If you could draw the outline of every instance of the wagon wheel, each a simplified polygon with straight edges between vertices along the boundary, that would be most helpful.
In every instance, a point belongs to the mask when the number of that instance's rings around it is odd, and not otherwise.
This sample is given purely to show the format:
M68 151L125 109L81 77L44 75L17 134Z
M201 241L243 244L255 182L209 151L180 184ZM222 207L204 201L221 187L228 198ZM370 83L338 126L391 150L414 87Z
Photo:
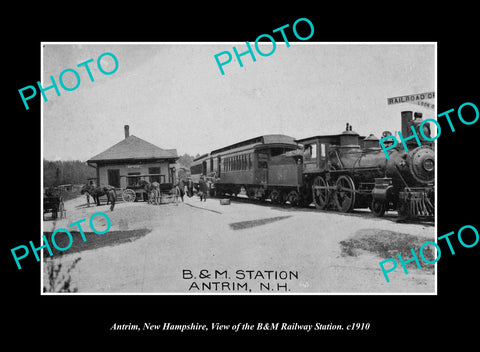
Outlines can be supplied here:
M136 197L135 191L131 189L125 189L122 194L122 199L126 202L131 202L135 201Z
M386 206L384 202L373 200L371 204L371 210L376 216L381 217L383 216L386 210Z
M345 212L349 212L354 209L355 199L355 186L352 178L348 176L342 175L337 179L336 184L336 190L334 196L335 203L339 211Z
M290 206L298 206L300 203L300 198L299 193L295 190L293 190L289 192L286 197L286 201L289 202Z
M313 184L312 191L313 200L317 209L325 209L329 202L330 194L327 183L326 182L323 177L319 176L317 176L314 180ZM315 186L319 187L321 188L315 188Z

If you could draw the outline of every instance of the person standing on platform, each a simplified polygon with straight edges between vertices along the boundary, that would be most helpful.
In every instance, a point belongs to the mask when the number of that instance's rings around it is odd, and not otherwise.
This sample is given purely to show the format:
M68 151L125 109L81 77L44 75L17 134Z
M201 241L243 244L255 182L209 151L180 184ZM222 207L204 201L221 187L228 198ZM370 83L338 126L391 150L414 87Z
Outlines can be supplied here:
M193 191L194 185L192 179L191 181L191 177L188 177L187 186L187 193L188 197L192 197L193 195Z
M202 201L206 202L206 198L208 193L208 187L204 177L203 174L200 176L199 185L199 191L200 201Z

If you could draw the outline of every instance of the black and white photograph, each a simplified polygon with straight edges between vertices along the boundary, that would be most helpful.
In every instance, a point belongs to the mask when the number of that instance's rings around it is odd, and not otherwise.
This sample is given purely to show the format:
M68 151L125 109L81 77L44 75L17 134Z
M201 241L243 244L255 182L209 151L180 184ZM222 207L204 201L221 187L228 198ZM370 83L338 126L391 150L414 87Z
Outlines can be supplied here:
M420 246L435 239L435 138L436 43L271 43L259 42L249 47L243 43L42 43L43 85L50 85L50 77L58 78L60 96L52 89L45 91L48 101L43 103L43 233L57 244L50 254L43 250L42 289L44 294L150 293L161 294L370 294L436 294L435 246ZM412 259L412 250L429 261L423 267ZM109 230L100 236L94 230Z
M6 147L3 160L4 242L6 312L6 340L22 347L59 348L95 348L105 342L111 347L133 337L139 349L146 340L154 348L165 348L170 337L176 346L191 342L198 348L260 347L250 337L264 338L269 348L290 338L297 348L308 341L321 348L342 348L344 344L408 348L462 341L469 344L477 330L476 277L479 242L477 158L480 112L477 26L473 4L388 3L343 3L328 8L322 2L311 8L282 3L260 12L260 4L215 3L216 10L183 4L176 11L160 4L85 4L74 7L43 4L39 12L26 3L6 21L4 53L8 78L4 102L9 105L2 127ZM228 346L217 337L227 337Z

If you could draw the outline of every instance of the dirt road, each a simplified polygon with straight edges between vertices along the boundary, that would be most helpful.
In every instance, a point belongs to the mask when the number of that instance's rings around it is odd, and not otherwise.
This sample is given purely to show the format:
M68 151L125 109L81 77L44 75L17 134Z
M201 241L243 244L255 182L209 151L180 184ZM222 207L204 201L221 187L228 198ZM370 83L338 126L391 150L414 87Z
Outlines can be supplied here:
M48 232L60 227L75 230L69 223L86 218L82 226L85 232L90 232L88 221L91 215L98 211L106 212L111 221L110 231L103 235L87 233L87 243L75 232L73 247L63 252L56 252L43 262L43 284L47 290L58 291L62 280L70 278L69 289L84 293L225 293L229 294L262 293L434 293L435 277L432 266L426 269L408 267L409 275L405 275L400 265L389 276L391 281L387 283L378 264L383 258L373 251L345 246L356 242L397 236L422 242L434 239L434 226L395 223L391 218L381 219L368 215L348 215L332 212L318 212L314 210L276 207L234 201L229 205L220 205L219 199L210 199L201 203L197 197L185 198L185 203L156 205L144 203L118 203L112 213L106 205L86 207L84 196L66 202L67 218L54 221L44 221L44 231ZM60 275L53 279L48 269L62 263ZM96 217L95 225L100 229L107 222L101 217ZM54 289L49 278L58 283ZM67 269L75 262L75 266L67 274ZM59 241L63 235L57 234Z

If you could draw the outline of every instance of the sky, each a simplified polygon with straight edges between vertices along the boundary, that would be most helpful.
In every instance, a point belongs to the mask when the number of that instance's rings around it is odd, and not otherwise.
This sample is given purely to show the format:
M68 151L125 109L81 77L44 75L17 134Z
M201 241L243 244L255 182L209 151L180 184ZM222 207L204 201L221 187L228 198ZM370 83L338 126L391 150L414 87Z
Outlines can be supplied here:
M341 133L348 121L360 135L374 134L379 138L385 129L394 133L400 129L400 112L406 110L423 112L423 118L435 118L435 110L408 103L388 105L387 98L418 93L435 91L435 45L410 43L376 44L290 42L290 47L279 41L272 56L264 57L255 52L256 62L248 54L241 57L244 67L240 67L232 49L234 45L240 53L247 49L245 43L183 43L127 44L43 43L43 86L51 85L49 76L53 76L59 87L61 96L57 96L53 88L45 92L49 101L45 102L39 93L42 104L43 144L43 157L48 160L87 160L124 139L124 125L130 125L130 133L164 149L177 149L178 154L202 154L247 139L266 134L284 134L297 138L304 138L316 135ZM60 72L68 68L77 70L81 83L74 91L66 91L58 84ZM118 61L118 70L110 75L101 74L97 66L97 57L106 52L114 54ZM233 60L224 66L225 76L221 74L213 56L223 51L231 51ZM106 71L114 70L115 64L111 57L105 55L101 60L101 67ZM66 72L62 80L67 87L75 87L76 79L72 72ZM95 82L90 80L85 68L76 66L92 58L89 66ZM267 54L273 48L266 43L259 46Z

